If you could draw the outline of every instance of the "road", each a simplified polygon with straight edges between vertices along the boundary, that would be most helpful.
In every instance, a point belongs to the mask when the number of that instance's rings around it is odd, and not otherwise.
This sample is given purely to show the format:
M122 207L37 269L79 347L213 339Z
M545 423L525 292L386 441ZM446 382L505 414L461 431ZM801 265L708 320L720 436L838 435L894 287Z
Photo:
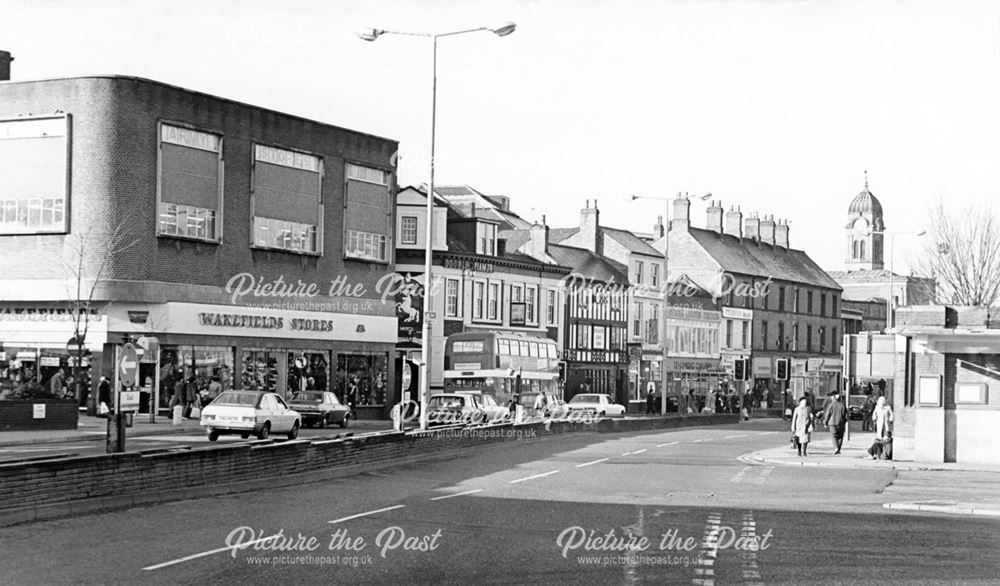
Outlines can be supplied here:
M738 459L741 455L787 442L786 423L765 419L748 424L636 434L558 434L530 442L512 442L475 449L466 457L453 457L329 481L11 527L0 534L0 550L5 551L4 584L273 584L277 583L372 584L450 583L721 584L994 583L1000 572L1000 520L891 511L881 506L892 498L891 484L907 472L751 465Z

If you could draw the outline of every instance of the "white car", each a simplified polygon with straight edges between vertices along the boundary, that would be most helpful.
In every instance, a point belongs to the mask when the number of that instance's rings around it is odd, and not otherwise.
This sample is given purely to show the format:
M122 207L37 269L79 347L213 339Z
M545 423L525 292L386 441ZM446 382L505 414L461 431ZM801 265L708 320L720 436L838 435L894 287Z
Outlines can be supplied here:
M296 439L301 425L301 417L299 413L289 408L279 395L269 392L243 391L227 391L222 393L209 405L202 410L200 426L206 428L209 441L216 441L220 434L239 434L245 439L253 435L260 439L265 439L272 433L286 434L289 439Z
M510 409L498 403L493 395L488 394L477 391L455 391L459 394L466 394L475 396L478 401L480 407L486 412L487 422L494 423L505 421L510 418Z
M570 413L577 412L584 412L601 416L619 416L624 417L625 411L625 407L619 404L615 404L609 395L603 394L576 394L566 405Z

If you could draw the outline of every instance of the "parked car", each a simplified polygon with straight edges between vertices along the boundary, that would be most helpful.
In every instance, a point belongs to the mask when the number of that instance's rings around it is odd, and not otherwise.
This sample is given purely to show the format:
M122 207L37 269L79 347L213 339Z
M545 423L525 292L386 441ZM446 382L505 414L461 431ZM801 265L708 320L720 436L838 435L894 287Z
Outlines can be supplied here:
M296 439L301 425L301 417L299 413L289 408L279 395L269 392L241 391L227 391L222 393L209 405L203 409L199 426L206 428L209 441L216 441L221 434L238 434L245 439L253 435L260 439L265 439L272 433L286 434L289 439Z
M854 420L862 420L863 418L864 405L867 399L867 395L851 395L849 399L848 411L849 419Z
M591 413L601 416L619 416L624 417L625 411L625 407L619 404L615 404L609 395L603 394L577 394L567 403L567 407L571 413L576 412L584 412Z
M479 404L475 395L459 393L445 393L431 396L428 400L428 425L476 424L485 422L487 418L486 412Z
M347 427L351 417L349 408L341 403L334 393L322 391L301 391L293 394L289 401L289 406L301 415L303 425L315 425L321 428L334 424L338 424L343 428Z
M480 391L456 391L456 394L464 394L474 396L477 400L480 407L485 411L488 422L499 422L504 421L510 418L510 409L506 406L499 404L493 395L487 394Z

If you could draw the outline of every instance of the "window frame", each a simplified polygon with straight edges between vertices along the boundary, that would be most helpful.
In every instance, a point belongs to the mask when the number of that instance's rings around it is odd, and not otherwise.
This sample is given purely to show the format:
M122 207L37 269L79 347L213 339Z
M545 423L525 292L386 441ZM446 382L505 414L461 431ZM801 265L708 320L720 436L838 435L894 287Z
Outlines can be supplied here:
M407 245L417 245L419 226L418 216L400 216L400 244ZM412 220L412 240L407 238L408 231L407 224L406 226L408 220Z
M224 240L225 146L225 137L222 131L167 119L158 119L156 127L156 220L155 234L157 238L168 238L212 244L221 244ZM215 210L182 204L163 202L163 130L165 126L199 133L215 137L217 141L217 151L177 145L207 152L217 152L217 189ZM161 217L164 207L171 205L195 210L214 211L213 224L214 237L206 238L181 234L169 234L161 231ZM253 209L251 204L251 245L253 242ZM254 158L254 149L251 149L251 158ZM253 183L253 179L251 174L251 192Z
M395 212L393 206L392 171L375 166L367 162L362 163L354 160L345 160L344 165L342 223L343 235L341 255L343 260L388 265L394 260L394 242L395 232L391 219ZM363 230L352 229L348 224L350 204L349 190L351 181L386 187L387 197L386 222L384 226L385 233L370 232ZM373 245L382 256L375 258L359 254L350 254L348 245L349 239L354 235L375 237ZM351 173L358 169L380 173L383 179L377 180L364 177L364 173Z
M250 190L251 249L317 257L323 256L325 228L324 224L325 214L325 204L323 194L323 186L325 178L325 166L324 159L321 155L301 149L293 148L275 144L253 141L251 145L250 154L251 161ZM256 215L257 187L257 163L280 165L263 161L258 161L258 147L274 149L316 158L318 164L317 181L318 190L317 211L318 224L306 224L284 219ZM257 244L257 219L309 227L314 231L315 251L299 250L285 247Z
M462 313L462 299L461 280L449 277L445 279L445 317L459 317ZM450 306L452 299L452 292L449 288L453 285L455 286L454 299L455 304L454 311L451 311Z

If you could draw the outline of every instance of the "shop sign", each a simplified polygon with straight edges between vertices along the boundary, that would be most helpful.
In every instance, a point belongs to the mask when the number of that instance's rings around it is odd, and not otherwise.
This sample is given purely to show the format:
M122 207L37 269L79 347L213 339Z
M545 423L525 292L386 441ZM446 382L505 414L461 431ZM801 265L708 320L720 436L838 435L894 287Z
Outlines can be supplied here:
M36 353L32 351L19 351L16 355L16 359L22 361L27 361L34 362L36 359Z
M757 357L753 359L753 374L755 378L770 378L772 374L772 361L771 357Z
M453 370L474 370L481 369L482 367L481 363L457 363L453 366Z
M643 359L643 350L641 344L630 344L628 347L628 354L629 360L633 362L637 362Z
M33 404L33 419L45 419L46 415L46 404Z
M60 361L59 357L54 357L44 356L40 358L40 367L60 367Z
M446 257L443 261L443 267L467 271L472 271L478 273L490 273L494 272L494 266L492 263L471 259L450 257Z
M666 364L667 370L673 372L694 372L699 373L703 372L716 371L720 368L720 361L713 359L678 359L668 358Z
M793 377L804 377L807 369L807 360L803 359L792 359L791 364L791 373Z
M722 307L722 318L746 320L752 320L753 316L753 310L747 309L727 307Z
M132 410L138 408L140 400L140 391L124 391L120 393L120 401L119 406L121 410Z
M86 315L88 322L99 321L104 317L95 309L75 311L65 307L5 307L0 309L0 320L9 321L74 321L77 314Z

